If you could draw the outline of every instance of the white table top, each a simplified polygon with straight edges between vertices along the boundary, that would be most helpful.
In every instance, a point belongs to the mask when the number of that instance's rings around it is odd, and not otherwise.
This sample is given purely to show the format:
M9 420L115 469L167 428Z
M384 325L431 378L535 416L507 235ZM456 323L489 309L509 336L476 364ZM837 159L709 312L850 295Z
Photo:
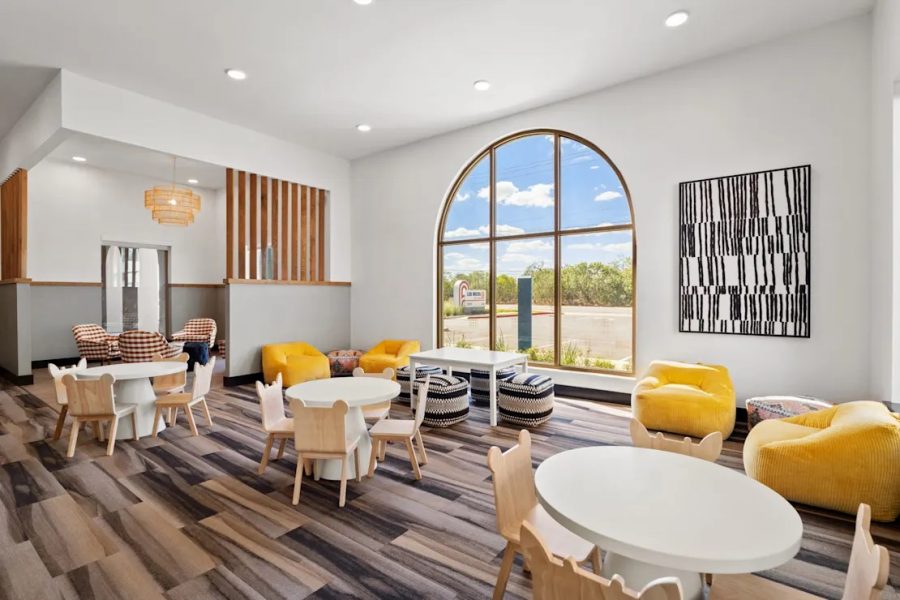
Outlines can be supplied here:
M399 395L401 390L399 384L391 380L372 377L338 377L309 381L291 386L284 392L288 398L301 400L308 405L330 406L337 400L344 400L351 407L358 407L391 400Z
M77 373L77 377L92 379L98 378L107 373L113 375L116 380L128 380L170 375L187 370L187 363L172 361L164 361L160 362L120 363L115 364L88 368Z
M527 355L517 353L453 347L446 347L422 352L410 355L410 360L420 361L426 363L430 361L438 361L445 364L472 365L481 366L506 366L514 364L523 363L527 360Z
M625 447L587 447L563 452L547 459L536 469L535 480L539 501L554 518L569 529L606 550L634 559L670 568L707 573L748 573L777 567L791 559L799 551L803 529L799 515L789 503L771 489L736 471L699 459L663 451Z

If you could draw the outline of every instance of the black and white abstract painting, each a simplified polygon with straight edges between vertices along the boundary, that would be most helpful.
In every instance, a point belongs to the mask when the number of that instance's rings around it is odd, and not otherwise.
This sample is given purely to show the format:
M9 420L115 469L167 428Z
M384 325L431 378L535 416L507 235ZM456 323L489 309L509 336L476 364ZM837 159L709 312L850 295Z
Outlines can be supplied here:
M680 211L680 331L688 332L800 337L810 337L810 165L680 183L679 197Z

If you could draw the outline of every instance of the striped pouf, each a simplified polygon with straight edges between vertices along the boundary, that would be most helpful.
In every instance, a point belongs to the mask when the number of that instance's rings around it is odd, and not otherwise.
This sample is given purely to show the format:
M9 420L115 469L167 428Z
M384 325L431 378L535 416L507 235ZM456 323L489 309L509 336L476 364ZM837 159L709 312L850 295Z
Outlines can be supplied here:
M467 419L469 412L469 397L468 383L465 379L450 375L431 375L423 423L429 427L445 428L461 422ZM419 386L425 383L425 377L416 379L413 392L418 394Z
M554 384L551 378L547 376L527 373L521 373L498 383L498 409L500 419L519 426L532 427L540 425L550 420L553 411L554 401Z
M473 403L477 405L485 406L489 404L489 370L471 369L470 374L471 395ZM513 366L497 371L497 382L509 378L517 374L518 370Z
M410 404L409 387L409 366L402 366L396 372L396 381L400 386L401 390L397 400L406 404ZM422 378L427 375L443 375L443 369L436 366L421 365L416 367L416 379Z

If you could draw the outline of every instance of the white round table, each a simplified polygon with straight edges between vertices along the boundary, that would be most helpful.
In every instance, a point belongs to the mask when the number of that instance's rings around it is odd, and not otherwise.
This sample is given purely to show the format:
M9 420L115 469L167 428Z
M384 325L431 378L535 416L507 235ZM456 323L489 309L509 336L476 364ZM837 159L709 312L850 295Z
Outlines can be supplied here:
M345 419L347 437L360 437L358 445L361 469L368 464L370 459L371 443L362 410L364 406L392 400L398 396L401 390L398 382L374 377L340 377L310 381L291 386L284 392L288 398L301 400L308 406L330 407L336 400L344 400L350 407ZM318 464L319 477L334 480L341 480L341 460L320 460ZM348 462L348 477L355 477L355 467L352 460Z
M107 373L115 377L114 390L116 404L132 404L136 406L136 419L139 436L146 436L152 433L154 423L156 394L153 389L151 379L158 376L171 375L187 370L187 363L163 361L159 362L125 363L87 368L77 373L77 378L96 379ZM121 419L117 431L116 439L131 439L133 435L130 419ZM160 420L159 432L165 429L165 419Z
M637 590L658 577L679 576L687 599L703 598L700 573L748 573L778 567L792 558L800 548L803 528L799 515L787 501L772 490L741 473L704 460L663 451L626 447L590 447L566 451L546 459L535 472L535 484L540 503L560 524L606 551L603 576L622 575L629 587Z

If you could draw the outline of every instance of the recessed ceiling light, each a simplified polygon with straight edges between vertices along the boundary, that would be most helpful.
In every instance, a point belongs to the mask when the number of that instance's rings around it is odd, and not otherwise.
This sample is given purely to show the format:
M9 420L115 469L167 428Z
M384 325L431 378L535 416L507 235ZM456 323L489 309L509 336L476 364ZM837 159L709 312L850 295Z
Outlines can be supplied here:
M247 74L243 71L238 69L230 68L225 70L225 72L228 77L235 80L241 81L247 79Z
M195 178L191 178L186 181L190 184L191 184L195 185L199 183L199 180Z
M473 85L474 89L478 91L486 91L490 89L491 85L489 81L485 80L476 80Z
M88 160L84 157L75 155L77 156L72 156L72 160L76 162L85 162Z
M363 6L372 4L372 0L354 0L355 3L359 5L363 5Z
M370 132L371 130L371 126L367 124L358 124L356 127L357 131L362 132Z
M678 11L674 12L667 17L665 21L665 25L670 28L674 28L683 25L688 21L689 17L689 13L683 9Z

